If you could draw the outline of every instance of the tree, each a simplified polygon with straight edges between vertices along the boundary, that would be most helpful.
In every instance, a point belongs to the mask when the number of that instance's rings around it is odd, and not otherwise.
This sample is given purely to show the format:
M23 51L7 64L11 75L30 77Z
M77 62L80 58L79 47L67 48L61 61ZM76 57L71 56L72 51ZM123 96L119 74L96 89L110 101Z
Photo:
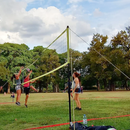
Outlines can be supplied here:
M97 83L97 90L99 90L100 84L99 82L102 80L106 80L107 74L106 75L108 64L108 63L104 57L103 57L107 51L107 47L105 45L107 41L108 37L106 36L101 35L99 34L95 34L93 37L93 38L90 45L92 46L89 48L89 52L87 53L83 53L83 56L82 65L85 69L86 75L85 77L87 80L92 79L94 81L93 84L94 85L95 83L95 79Z
M0 63L4 65L3 71L5 68L5 72L8 72L6 73L5 73L4 77L6 77L6 83L8 80L8 88L7 92L10 93L10 85L13 86L12 81L11 83L11 78L14 73L18 72L21 66L24 66L29 64L29 62L31 62L32 57L31 50L30 52L28 46L24 45L26 44L19 44L7 43L3 43L5 44L1 44L0 47ZM5 81L5 79L1 77L2 82L4 79ZM0 67L1 69L3 68L1 67Z
M111 43L112 49L113 61L116 66L122 71L122 73L115 68L115 70L114 71L118 74L116 75L120 76L120 80L121 78L123 83L124 81L123 85L127 90L127 85L128 77L130 77L129 70L130 72L130 48L129 35L125 32L127 31L120 31L116 36L112 38ZM125 76L126 75L128 76Z
M47 49L45 50L47 51L43 52L44 48L42 47L37 47L36 49L35 47L33 51L38 53L41 56L37 58L39 58L35 64L37 69L36 68L35 77L37 77L46 73L55 69L59 66L60 66L59 59L58 55L55 50L51 50ZM54 73L47 75L42 78L41 77L38 81L39 85L38 85L41 92L42 90L42 88L45 87L47 92L48 88L48 83L49 85L51 81L53 84L57 84L56 83L54 79L56 75L56 72L52 72Z
M68 66L66 66L62 68L58 71L60 79L59 78L61 85L61 89L64 89L66 81L67 83L68 81L68 75L72 76L71 73L72 72L77 71L81 73L82 70L81 65L82 53L81 53L78 51L76 51L72 49L69 50L70 58L70 72L68 72ZM67 52L60 54L59 55L59 61L61 65L67 62Z

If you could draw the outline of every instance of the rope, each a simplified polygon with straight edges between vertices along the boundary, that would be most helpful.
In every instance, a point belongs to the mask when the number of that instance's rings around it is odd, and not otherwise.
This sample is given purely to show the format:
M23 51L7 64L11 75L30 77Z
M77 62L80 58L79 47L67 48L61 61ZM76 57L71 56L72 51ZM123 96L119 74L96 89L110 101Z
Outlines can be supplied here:
M40 78L54 72L67 65L69 63L67 62L62 65L51 71L49 71L49 72L39 76L28 81L21 84L22 85L23 85L27 83L31 82Z
M127 75L117 67L110 61L104 56L94 48L93 48L95 52L96 52L102 57L115 68L127 78L130 80L130 77ZM73 31L70 29L74 34L87 44L88 44L86 41Z
M47 128L56 127L64 125L68 125L70 123L68 122L69 123L64 123L51 125L47 125L39 127L29 128L23 130L29 130L40 129ZM110 119L115 118L128 117L130 116L130 114L126 115L123 115L110 117L97 118L93 118L86 120L89 121L94 121L99 120ZM83 121L81 120L79 121L75 121L79 123ZM73 123L75 123L74 121Z
M93 49L94 51L102 57L110 64L115 68L122 74L127 78L130 80L130 77L127 75L121 70L117 67L103 55L94 48ZM88 44L85 40L78 35L73 31L70 29L72 32L84 42L87 44ZM95 118L93 119L90 120L98 120L98 118ZM99 118L100 119L108 119L106 118ZM112 117L113 118L118 118L116 117ZM83 120L79 121L82 122L82 121ZM88 120L89 122L89 119ZM111 117L110 117L110 118L111 118Z
M42 52L42 53L48 49L60 36L64 33L65 33L66 29L53 41L49 46L48 44L47 48L45 48ZM35 61L22 71L22 72L28 68L32 65L37 62L38 59L41 59L39 58L38 57Z
M7 84L9 80L2 86L3 87Z

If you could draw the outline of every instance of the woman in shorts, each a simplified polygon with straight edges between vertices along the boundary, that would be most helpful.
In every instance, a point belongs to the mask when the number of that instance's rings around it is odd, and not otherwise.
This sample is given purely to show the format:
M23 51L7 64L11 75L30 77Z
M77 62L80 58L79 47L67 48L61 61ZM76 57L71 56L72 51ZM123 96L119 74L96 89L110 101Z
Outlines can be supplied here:
M24 82L25 84L23 85L24 89L24 93L26 94L25 102L25 106L27 109L27 103L29 95L30 88L36 91L37 93L37 90L31 85L30 84L30 83L34 83L36 81L28 82L30 80L30 76L32 72L32 69L31 71L28 69L26 70L28 74L29 71L29 74L24 78ZM28 83L26 83L26 82L27 82Z
M16 81L15 85L16 83L16 87L15 87L17 95L16 100L16 105L20 106L20 102L21 90L21 82L20 77L23 67L21 67L18 73L19 74L15 74L14 73L13 78L15 78L15 83Z
M80 78L79 80L80 74L76 72L73 73L74 82L74 86L73 93L75 93L74 99L76 102L77 107L74 109L81 110L81 104L79 98L79 93L81 93L80 82Z

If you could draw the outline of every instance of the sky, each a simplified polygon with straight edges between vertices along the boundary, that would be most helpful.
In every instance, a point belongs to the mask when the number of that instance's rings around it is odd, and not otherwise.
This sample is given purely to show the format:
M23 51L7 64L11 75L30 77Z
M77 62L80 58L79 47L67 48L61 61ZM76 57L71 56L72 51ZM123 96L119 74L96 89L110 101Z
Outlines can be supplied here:
M110 43L110 39L115 36L119 31L123 30L130 25L130 0L0 0L0 45L6 42L15 43L21 44L22 43L26 44L31 50L36 46L41 46L45 47L51 43L57 36L65 30L68 25L72 31L76 33L80 37L79 39L76 35L71 32L71 43L72 48L82 52L87 50L90 45L90 43L94 34L98 33L105 36L106 34L108 37L108 44ZM80 39L81 38L88 43L85 43Z

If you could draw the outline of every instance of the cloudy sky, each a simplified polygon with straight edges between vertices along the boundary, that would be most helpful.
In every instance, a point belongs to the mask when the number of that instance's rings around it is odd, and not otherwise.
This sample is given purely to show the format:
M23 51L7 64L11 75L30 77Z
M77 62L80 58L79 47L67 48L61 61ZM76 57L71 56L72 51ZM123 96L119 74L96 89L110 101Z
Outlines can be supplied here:
M130 0L0 0L0 44L3 44L4 42L19 43L19 44L24 43L32 50L34 46L38 46L40 45L44 47L49 44L69 25L70 29L76 33L89 44L84 43L75 36L71 39L72 47L80 51L86 51L88 46L92 39L93 34L99 33L104 35L108 35L109 39L117 34L117 32L121 30L125 30L125 26L126 27L130 26Z

